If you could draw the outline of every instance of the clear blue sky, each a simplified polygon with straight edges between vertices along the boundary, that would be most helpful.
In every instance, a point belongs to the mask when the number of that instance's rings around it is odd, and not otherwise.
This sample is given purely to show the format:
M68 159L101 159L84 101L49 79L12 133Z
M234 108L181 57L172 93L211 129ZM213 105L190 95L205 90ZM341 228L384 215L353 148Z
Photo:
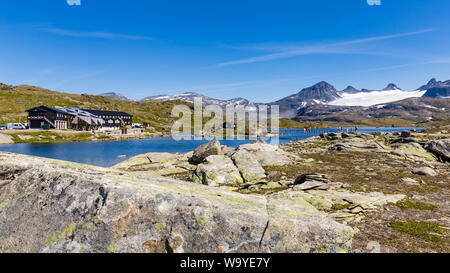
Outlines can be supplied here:
M241 97L260 102L269 102L294 93L321 80L328 81L340 90L351 84L358 88L382 89L391 81L406 89L415 89L433 77L443 80L450 80L450 0L381 0L381 6L369 6L366 0L295 0L291 1L239 0L162 0L158 1L100 0L81 0L81 5L68 5L78 0L1 0L0 5L0 82L11 84L30 84L63 92L97 94L105 92L119 92L133 99L139 99L145 96L193 91L224 99Z

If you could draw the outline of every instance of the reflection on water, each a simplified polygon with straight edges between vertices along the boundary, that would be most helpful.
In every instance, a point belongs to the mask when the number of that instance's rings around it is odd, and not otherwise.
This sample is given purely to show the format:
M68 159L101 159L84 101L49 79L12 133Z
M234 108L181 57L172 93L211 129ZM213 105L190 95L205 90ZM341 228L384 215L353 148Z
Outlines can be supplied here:
M150 138L148 139L125 140L119 141L91 142L61 143L45 144L20 144L0 145L0 151L10 152L64 160L106 167L111 166L138 154L153 152L185 153L193 150L198 146L208 141L206 140L185 140L177 141L171 138ZM279 138L280 143L299 140L319 135L320 133L337 132L335 127L330 129L312 129L311 133L305 134L303 129L296 129L280 130L282 134ZM421 128L383 128L368 127L364 128L359 128L359 132L379 131L386 132L394 132ZM221 144L234 147L250 142L252 140L220 140ZM119 156L125 155L125 158Z

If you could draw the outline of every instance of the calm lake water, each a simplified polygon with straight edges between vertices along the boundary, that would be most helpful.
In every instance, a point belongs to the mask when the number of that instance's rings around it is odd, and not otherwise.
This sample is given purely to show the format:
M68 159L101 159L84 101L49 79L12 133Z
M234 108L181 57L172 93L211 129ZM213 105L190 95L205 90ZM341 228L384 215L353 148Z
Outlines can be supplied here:
M0 151L10 152L69 161L105 167L109 167L120 162L136 155L151 152L185 153L193 150L200 145L209 141L206 140L185 140L177 141L171 138L166 137L164 138L155 138L117 141L91 142L62 143L44 144L18 144L0 145ZM329 129L313 129L310 134L305 134L303 129L299 129L279 130L284 134L279 137L279 144L304 139L318 135L322 133L337 132L337 128L331 128ZM384 128L367 127L363 128L358 128L358 132L368 132L372 131L393 132L415 129L419 130L424 128ZM220 144L235 147L250 142L251 140L222 140ZM126 158L120 158L118 157L125 154ZM270 138L266 141L270 142Z

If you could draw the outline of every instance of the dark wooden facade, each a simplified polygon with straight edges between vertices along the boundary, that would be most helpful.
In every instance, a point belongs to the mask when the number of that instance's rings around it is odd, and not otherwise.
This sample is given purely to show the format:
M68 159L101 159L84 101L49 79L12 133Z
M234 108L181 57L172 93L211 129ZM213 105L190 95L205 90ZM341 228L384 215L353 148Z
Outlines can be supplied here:
M46 127L56 129L67 129L69 128L68 124L68 120L69 116L65 111L58 109L44 106L40 106L29 110L27 110L28 114L28 119L30 123L30 129L41 129Z

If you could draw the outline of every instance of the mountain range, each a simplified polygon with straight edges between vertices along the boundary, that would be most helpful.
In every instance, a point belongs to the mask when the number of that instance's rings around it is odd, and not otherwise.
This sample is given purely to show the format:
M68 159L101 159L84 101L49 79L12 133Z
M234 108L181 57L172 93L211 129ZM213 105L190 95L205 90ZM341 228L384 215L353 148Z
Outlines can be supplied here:
M407 91L403 90L393 83L388 84L385 88L378 90L363 89L359 90L352 86L349 86L343 90L339 91L332 85L324 81L318 83L310 87L305 88L296 93L271 103L256 103L242 98L238 98L227 100L216 99L193 92L189 92L173 95L162 95L146 97L142 100L166 101L179 100L193 103L195 97L201 97L205 106L213 104L221 106L223 108L228 105L236 106L241 105L250 110L256 110L259 105L279 105L280 109L280 116L286 118L292 118L298 116L298 111L305 108L315 105L329 105L350 107L355 106L367 107L379 104L392 102L406 99L419 97L438 98L444 98L449 97L450 80L442 82L432 78L427 84L420 87L414 91Z

